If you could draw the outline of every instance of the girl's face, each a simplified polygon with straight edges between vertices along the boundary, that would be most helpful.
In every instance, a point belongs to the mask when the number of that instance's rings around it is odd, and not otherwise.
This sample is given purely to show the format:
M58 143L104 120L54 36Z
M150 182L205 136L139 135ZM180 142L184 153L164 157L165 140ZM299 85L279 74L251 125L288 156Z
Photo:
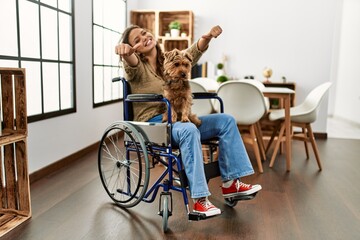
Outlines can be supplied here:
M149 32L141 28L136 28L132 30L129 35L129 43L132 47L136 46L137 48L137 52L146 54L147 53L151 51L156 46L156 42L153 35Z

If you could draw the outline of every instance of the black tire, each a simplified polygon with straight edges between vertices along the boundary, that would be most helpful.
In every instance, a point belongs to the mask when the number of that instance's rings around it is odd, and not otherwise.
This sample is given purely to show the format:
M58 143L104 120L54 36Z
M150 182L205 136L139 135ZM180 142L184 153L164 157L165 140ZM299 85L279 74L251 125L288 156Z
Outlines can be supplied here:
M225 197L225 202L227 205L228 206L233 208L234 207L237 205L238 201L232 200L234 199L226 198Z
M163 203L162 216L162 225L163 231L165 234L168 230L168 223L169 213L168 202L169 204L169 199L166 195L163 199Z
M107 193L114 202L121 207L128 208L132 207L138 204L142 199L147 190L149 179L149 162L146 147L142 136L133 125L127 122L116 122L107 128L101 140L98 155L98 168L102 184Z

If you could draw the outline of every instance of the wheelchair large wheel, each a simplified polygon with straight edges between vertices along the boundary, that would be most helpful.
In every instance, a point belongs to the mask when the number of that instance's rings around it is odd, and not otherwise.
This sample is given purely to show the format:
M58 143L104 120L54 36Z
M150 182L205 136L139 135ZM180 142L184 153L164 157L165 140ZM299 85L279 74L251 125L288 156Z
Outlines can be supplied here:
M121 207L128 208L137 205L142 199L147 190L149 179L149 162L146 147L142 136L133 125L127 122L116 122L107 128L101 140L98 156L98 167L101 181L107 193L114 202Z

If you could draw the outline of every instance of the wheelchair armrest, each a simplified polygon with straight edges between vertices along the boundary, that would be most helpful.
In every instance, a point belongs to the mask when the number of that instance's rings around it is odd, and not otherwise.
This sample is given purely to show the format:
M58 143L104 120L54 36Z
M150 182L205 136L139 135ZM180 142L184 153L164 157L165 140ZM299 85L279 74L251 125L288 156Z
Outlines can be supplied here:
M203 92L193 92L192 95L193 93L193 98L196 99L211 98L217 97L217 93Z
M126 80L122 77L116 77L112 79L112 82L124 81Z
M141 100L146 101L161 100L163 99L163 95L159 94L129 94L127 97L128 100Z

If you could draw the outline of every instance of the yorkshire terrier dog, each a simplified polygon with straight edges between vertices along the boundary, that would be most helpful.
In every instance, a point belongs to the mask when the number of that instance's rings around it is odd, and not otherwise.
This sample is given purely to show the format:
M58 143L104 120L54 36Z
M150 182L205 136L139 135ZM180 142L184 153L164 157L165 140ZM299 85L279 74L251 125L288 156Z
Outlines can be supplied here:
M193 123L197 126L201 126L201 121L196 115L191 113L192 98L192 94L189 82L191 72L192 60L192 56L189 54L176 49L169 51L164 53L164 77L165 81L164 86L164 97L170 101L171 107L171 112L172 122L180 121L183 122L187 122L191 121ZM167 112L163 116L163 122L168 121Z

